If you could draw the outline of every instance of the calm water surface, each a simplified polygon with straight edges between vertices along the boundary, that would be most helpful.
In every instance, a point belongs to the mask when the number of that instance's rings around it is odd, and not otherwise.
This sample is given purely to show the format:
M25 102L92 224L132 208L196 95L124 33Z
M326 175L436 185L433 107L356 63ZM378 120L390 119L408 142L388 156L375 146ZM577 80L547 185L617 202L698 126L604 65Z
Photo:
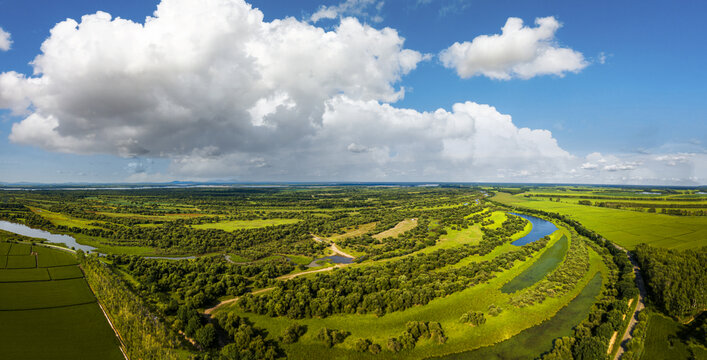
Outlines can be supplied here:
M558 229L553 223L537 217L523 214L509 213L511 214L525 219L531 222L532 228L530 233L511 243L514 245L519 246L528 244L538 240L546 236L551 234Z
M79 244L72 236L60 234L55 234L42 230L36 229L20 224L0 220L0 229L17 234L30 237L44 239L51 243L62 243L68 246L69 248L80 249L87 252L89 251L93 252L96 248L91 246Z

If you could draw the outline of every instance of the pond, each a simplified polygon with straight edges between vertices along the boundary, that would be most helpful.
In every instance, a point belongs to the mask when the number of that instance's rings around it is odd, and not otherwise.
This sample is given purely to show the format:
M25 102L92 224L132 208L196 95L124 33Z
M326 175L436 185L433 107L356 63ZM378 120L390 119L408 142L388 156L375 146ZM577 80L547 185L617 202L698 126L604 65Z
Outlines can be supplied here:
M547 235L551 234L558 229L553 223L537 217L523 214L509 213L512 215L518 216L527 220L531 223L532 227L531 231L526 235L511 243L517 246L522 246L531 243L540 239Z
M60 234L55 234L42 230L36 229L20 224L0 220L0 229L6 231L25 236L44 239L51 243L62 243L68 246L69 248L80 249L87 252L89 251L93 252L96 248L91 246L79 244L72 236Z
M323 261L327 261L327 260L332 263L339 264L349 264L353 263L353 258L350 258L337 255L331 255L333 256L329 256L313 260L307 267L313 267L322 266L316 262Z

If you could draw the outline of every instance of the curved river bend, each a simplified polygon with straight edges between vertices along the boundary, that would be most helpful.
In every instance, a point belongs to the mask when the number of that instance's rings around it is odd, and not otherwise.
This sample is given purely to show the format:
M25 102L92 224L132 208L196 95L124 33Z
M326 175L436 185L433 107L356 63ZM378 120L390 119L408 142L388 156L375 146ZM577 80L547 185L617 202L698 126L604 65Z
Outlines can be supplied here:
M537 217L523 214L508 213L512 215L518 216L527 220L531 222L532 228L530 233L512 242L512 244L518 246L522 246L531 243L540 239L547 235L550 235L558 229L553 223Z

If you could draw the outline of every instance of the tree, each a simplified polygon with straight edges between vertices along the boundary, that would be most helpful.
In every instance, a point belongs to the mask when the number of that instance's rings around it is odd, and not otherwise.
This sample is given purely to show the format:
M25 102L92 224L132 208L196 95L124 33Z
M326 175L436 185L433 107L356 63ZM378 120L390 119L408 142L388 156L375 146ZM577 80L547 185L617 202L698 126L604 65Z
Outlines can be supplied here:
M213 346L215 342L216 338L216 332L214 326L211 324L207 324L207 325L197 330L195 336L195 340L204 348L209 348Z
M605 346L598 338L594 337L586 337L588 338L583 338L578 341L573 348L573 352L575 360L593 360L602 359L606 358L606 350Z

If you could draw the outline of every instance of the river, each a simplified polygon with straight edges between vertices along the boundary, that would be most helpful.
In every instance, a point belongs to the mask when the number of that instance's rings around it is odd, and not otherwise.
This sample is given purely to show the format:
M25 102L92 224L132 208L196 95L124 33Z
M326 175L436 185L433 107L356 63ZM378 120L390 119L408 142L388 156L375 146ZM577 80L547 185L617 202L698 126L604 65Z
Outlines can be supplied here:
M64 244L68 246L69 248L80 249L87 252L89 251L93 252L96 248L91 246L80 244L72 236L60 234L55 234L42 230L36 229L20 224L0 220L0 229L20 235L36 238L45 239L48 243Z
M523 218L531 222L532 227L531 231L526 235L518 239L512 243L513 245L520 246L528 244L538 240L546 236L551 234L558 229L553 223L537 217L523 214L509 213L511 214Z

